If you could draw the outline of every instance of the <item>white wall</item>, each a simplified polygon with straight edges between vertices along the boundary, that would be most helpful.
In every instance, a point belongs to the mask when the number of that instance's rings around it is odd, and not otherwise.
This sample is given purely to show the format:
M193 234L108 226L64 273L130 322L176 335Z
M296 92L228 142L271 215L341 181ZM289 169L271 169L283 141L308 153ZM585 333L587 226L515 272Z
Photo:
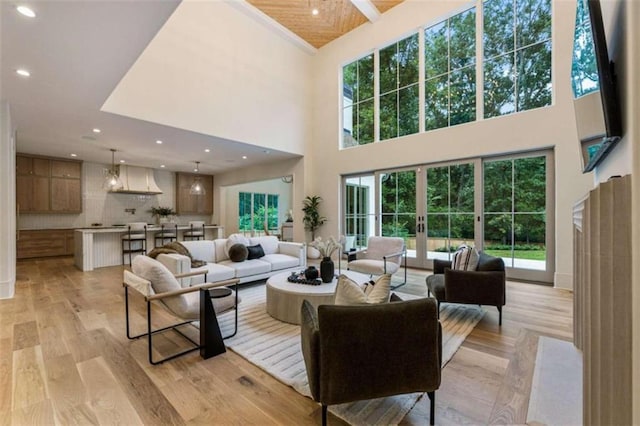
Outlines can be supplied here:
M331 43L320 50L313 63L314 96L313 143L310 153L312 178L308 188L310 192L322 196L324 201L322 214L331 219L320 231L323 236L339 235L340 175L358 172L471 157L552 147L555 151L556 203L556 286L567 288L572 287L572 205L591 188L592 178L581 173L579 144L576 131L570 82L571 56L576 3L558 0L553 2L553 64L554 104L549 107L438 130L344 150L339 150L339 103L340 91L339 72L342 66L374 48L382 46L408 33L424 24L430 23L468 3L456 1L408 1L393 8L374 24L367 24Z
M175 173L162 170L154 170L154 177L163 194L155 195L117 194L109 193L102 188L104 172L110 165L87 162L83 162L82 171L82 197L83 211L79 214L21 214L18 225L19 229L75 228L89 226L93 223L100 223L104 225L123 224L130 222L143 222L154 223L156 219L148 212L151 207L164 206L175 208ZM211 220L210 216L189 216L178 216L178 222L183 224L191 220ZM135 214L125 212L125 209L136 208Z
M16 269L16 223L15 168L15 140L9 104L3 99L0 103L0 201L1 207L0 212L0 299L13 297L15 291Z
M241 142L303 155L310 122L310 55L227 2L221 1L183 1L111 94L102 108L106 111Z
M286 217L286 213L292 208L291 201L293 189L292 184L284 183L280 178L272 179L224 187L225 209L226 214L225 219L225 232L227 236L238 231L238 212L239 192L246 192L262 194L271 194L278 195L279 224L285 223Z

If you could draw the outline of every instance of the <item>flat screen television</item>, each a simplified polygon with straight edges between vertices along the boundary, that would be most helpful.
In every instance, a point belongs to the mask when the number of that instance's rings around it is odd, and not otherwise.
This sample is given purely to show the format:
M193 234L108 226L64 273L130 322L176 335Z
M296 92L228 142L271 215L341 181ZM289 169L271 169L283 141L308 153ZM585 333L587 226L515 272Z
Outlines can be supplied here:
M575 74L574 81L576 121L580 139L584 173L592 171L611 151L619 141L622 135L622 123L614 64L609 57L606 34L599 0L578 0L578 16L576 20L577 27L574 42L574 72L576 68L576 60L581 60L586 63L595 62L595 70L597 77L593 84L597 81L599 90L587 89L585 94L575 88ZM583 34L586 39L592 38L592 48L590 40L579 45L579 29L581 12L588 21L584 20L584 28L590 27L590 33ZM581 53L576 56L576 49L583 49ZM588 70L582 72L589 74Z

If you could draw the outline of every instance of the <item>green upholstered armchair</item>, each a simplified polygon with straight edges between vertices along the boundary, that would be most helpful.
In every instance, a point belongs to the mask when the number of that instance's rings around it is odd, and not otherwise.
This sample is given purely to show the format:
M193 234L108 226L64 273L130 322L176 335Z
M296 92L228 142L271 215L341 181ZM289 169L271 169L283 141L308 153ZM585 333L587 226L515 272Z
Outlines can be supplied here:
M327 409L329 405L414 392L427 392L431 401L430 424L434 424L435 394L441 383L442 336L435 299L423 299L376 304L350 305L320 305L317 311L308 301L304 301L301 310L301 341L310 389L314 400L322 404L322 424L326 425Z
M429 295L433 294L438 302L438 309L441 302L496 306L499 312L499 325L502 325L502 308L506 303L505 280L505 267L504 262L501 258L488 255L480 251L478 266L475 271L457 270L451 269L451 262L438 259L434 260L434 273L426 278L426 282Z

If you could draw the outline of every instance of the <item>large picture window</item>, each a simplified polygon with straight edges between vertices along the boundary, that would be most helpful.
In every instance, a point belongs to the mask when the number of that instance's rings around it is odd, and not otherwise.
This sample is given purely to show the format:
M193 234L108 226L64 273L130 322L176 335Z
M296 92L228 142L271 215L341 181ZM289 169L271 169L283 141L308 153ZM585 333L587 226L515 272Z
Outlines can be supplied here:
M278 221L279 215L279 194L252 193L248 192L240 192L238 200L238 227L240 233L253 236L264 235L267 231L277 233L279 225Z
M551 61L551 0L485 0L483 9L484 25L484 117L488 118L551 105L552 100Z
M346 147L371 143L374 139L374 70L373 53L343 67L343 146Z
M476 81L475 74L476 54L475 7L425 29L425 131L473 121L476 119Z
M418 33L411 36L380 50L380 80L380 141L419 132L419 48Z

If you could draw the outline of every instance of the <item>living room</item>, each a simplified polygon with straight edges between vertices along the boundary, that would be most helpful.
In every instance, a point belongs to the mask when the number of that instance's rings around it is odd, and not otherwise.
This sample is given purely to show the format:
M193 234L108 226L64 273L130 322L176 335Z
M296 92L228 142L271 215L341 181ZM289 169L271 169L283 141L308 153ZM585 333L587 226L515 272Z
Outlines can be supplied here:
M561 289L573 289L573 206L600 181L606 181L610 176L629 174L637 168L637 152L631 143L639 139L632 120L637 116L637 53L631 49L638 32L631 24L624 27L627 43L626 74L628 130L626 138L594 174L583 174L570 83L575 14L575 2L553 1L552 58L553 103L549 106L449 127L430 131L421 131L410 135L344 149L340 142L342 130L341 113L341 68L364 55L399 40L416 31L474 5L467 2L429 2L407 1L385 12L376 22L368 23L310 54L234 4L187 2L178 5L158 31L148 36L152 42L138 50L130 68L122 71L122 78L111 83L102 111L251 145L256 155L268 150L281 161L262 162L246 167L235 164L214 174L213 213L207 219L224 227L227 235L239 230L225 196L226 187L292 175L291 207L294 211L294 241L309 241L300 220L303 197L312 194L323 197L322 213L330 219L320 230L322 237L344 234L344 209L342 198L345 177L410 169L418 170L468 159L490 159L510 155L553 150L553 157L548 163L553 172L552 191L553 209L546 214L554 220L552 274L548 282ZM8 171L15 169L7 158L15 153L10 142L13 126L6 114L8 108L19 110L20 104L4 106L2 146L4 188L15 182ZM16 266L10 255L14 239L6 238L8 246L2 248L3 286L16 278ZM15 234L15 216L10 194L3 192L3 235ZM143 163L147 147L132 147L131 163L156 168L160 166ZM602 2L611 9L623 4L629 16L637 16L638 7L631 2ZM195 52L216 52L216 61L194 61ZM104 149L100 157L87 157L87 163L106 164L111 157ZM51 155L48 147L43 146L28 153ZM24 149L18 128L17 151ZM2 15L15 12L3 4ZM638 300L635 295L633 312L637 315ZM196 158L182 159L185 164ZM181 152L176 142L175 153Z

